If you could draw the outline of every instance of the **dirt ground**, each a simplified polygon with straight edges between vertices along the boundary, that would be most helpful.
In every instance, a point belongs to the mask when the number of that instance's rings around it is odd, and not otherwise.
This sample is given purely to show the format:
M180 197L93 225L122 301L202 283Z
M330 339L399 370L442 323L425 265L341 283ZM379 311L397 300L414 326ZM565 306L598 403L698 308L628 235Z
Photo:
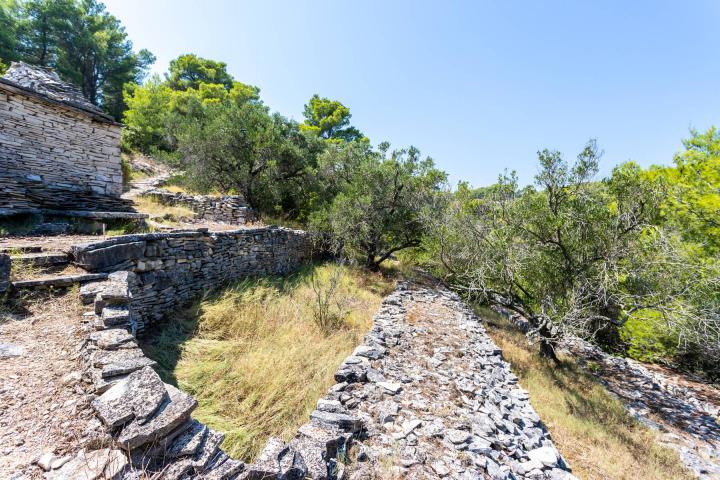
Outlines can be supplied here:
M0 309L0 479L41 478L42 470L31 463L43 453L52 452L58 458L98 439L96 433L99 423L95 420L80 379L80 368L76 353L82 339L81 324L83 310L76 291L71 290L64 295L52 297L37 297L23 302L24 311L12 312Z

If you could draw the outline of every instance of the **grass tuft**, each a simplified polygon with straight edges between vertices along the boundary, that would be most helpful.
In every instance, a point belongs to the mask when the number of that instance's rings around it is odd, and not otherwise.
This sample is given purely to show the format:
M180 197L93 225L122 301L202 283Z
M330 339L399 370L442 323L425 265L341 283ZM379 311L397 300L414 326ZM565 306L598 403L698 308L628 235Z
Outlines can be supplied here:
M553 440L578 477L586 480L601 479L648 479L669 480L690 479L694 477L682 464L676 452L660 445L657 440L657 433L640 424L627 414L620 400L614 397L586 371L576 364L572 358L562 357L562 364L557 367L547 360L540 357L537 346L529 346L525 336L510 324L505 318L490 310L478 307L478 314L487 321L488 333L502 350L505 358L511 365L521 384L529 392L531 403L551 433Z
M157 221L179 221L183 219L192 219L196 214L188 207L176 205L174 206L162 204L152 197L145 197L141 196L134 199L135 208L138 212L148 214L150 219Z
M197 399L199 404L194 417L227 435L223 447L231 456L250 462L259 452L271 435L288 440L307 419L317 400L334 383L333 374L343 360L360 342L372 324L372 317L383 297L391 291L393 283L380 275L366 273L347 267L320 265L310 266L289 277L264 277L244 280L202 301L170 322L160 333L153 344L144 346L146 353L157 361L165 381L174 383ZM317 303L317 291L327 292L335 282L332 299L343 305L345 314L332 332L317 324L312 306ZM342 273L335 283L338 267Z

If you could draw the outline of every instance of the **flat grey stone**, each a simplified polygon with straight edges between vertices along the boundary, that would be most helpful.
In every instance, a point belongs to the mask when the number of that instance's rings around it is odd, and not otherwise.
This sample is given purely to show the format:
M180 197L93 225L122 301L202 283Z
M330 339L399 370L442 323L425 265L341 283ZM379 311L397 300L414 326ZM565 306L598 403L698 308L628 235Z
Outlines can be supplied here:
M94 342L100 349L111 350L120 348L128 343L132 343L131 347L137 348L137 344L135 342L135 337L125 329L121 328L112 328L114 329L109 329L91 333L89 337L90 341Z
M378 382L377 385L381 387L386 391L394 395L399 393L402 389L402 385L398 383L388 382Z
M460 444L468 442L471 438L471 434L466 431L454 429L450 429L445 434L445 439L449 441L454 444Z
M17 345L6 343L0 343L0 359L20 356L24 355L25 351L23 347Z
M136 422L142 424L148 420L168 398L168 393L166 387L157 374L148 366L131 374L125 379L117 383L92 402L92 406L102 421L110 427L115 427L126 423L135 418Z
M556 449L548 446L544 446L527 452L528 457L532 460L534 460L546 466L555 467L558 463L558 455Z
M217 455L218 450L224 439L224 434L213 430L209 430L200 448L193 458L192 466L196 469L202 471L213 459Z
M161 439L188 419L197 404L196 400L171 385L166 385L169 397L148 421L143 423L134 420L123 428L117 440L118 444L131 450L151 442Z
M203 475L203 480L227 480L242 472L245 467L244 462L230 458L228 458L218 466L214 466L207 472Z
M136 358L144 357L144 354L140 348L129 348L131 349L107 350L95 350L90 355L90 364L95 367L100 368L106 365L117 363Z
M105 307L102 309L101 320L106 327L113 327L128 324L130 319L130 312L128 308L124 306L114 306L110 305Z
M193 455L197 452L206 436L209 428L196 420L192 420L191 426L176 438L168 448L167 455L170 458Z
M385 355L385 348L378 346L359 345L353 353L353 355L365 357L374 360L378 359Z
M151 367L156 365L156 362L144 356L141 357L129 358L114 363L108 364L102 367L102 376L106 378L129 373L139 370L144 367Z
M358 418L347 414L326 412L315 410L311 413L310 418L324 424L338 428L341 430L355 432L360 430L362 426L362 421Z

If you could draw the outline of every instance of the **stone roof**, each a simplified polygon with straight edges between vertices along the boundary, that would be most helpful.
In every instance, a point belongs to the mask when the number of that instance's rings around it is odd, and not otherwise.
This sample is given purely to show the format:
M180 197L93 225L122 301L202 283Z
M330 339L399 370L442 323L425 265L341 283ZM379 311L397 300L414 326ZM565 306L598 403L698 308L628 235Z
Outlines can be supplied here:
M106 117L108 116L98 107L89 101L78 87L70 83L64 82L53 69L36 66L21 62L13 62L1 78L2 83L9 83L54 101L62 103L85 111L89 113Z

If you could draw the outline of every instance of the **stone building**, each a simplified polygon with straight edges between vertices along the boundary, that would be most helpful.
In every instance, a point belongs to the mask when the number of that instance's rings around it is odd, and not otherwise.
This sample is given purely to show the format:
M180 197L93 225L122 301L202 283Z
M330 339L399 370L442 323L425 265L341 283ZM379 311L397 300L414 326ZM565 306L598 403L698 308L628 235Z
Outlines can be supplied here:
M0 216L65 211L110 211L129 210L128 204L120 199L122 191L122 176L120 156L120 125L85 98L76 86L63 82L54 71L15 61L0 80Z

